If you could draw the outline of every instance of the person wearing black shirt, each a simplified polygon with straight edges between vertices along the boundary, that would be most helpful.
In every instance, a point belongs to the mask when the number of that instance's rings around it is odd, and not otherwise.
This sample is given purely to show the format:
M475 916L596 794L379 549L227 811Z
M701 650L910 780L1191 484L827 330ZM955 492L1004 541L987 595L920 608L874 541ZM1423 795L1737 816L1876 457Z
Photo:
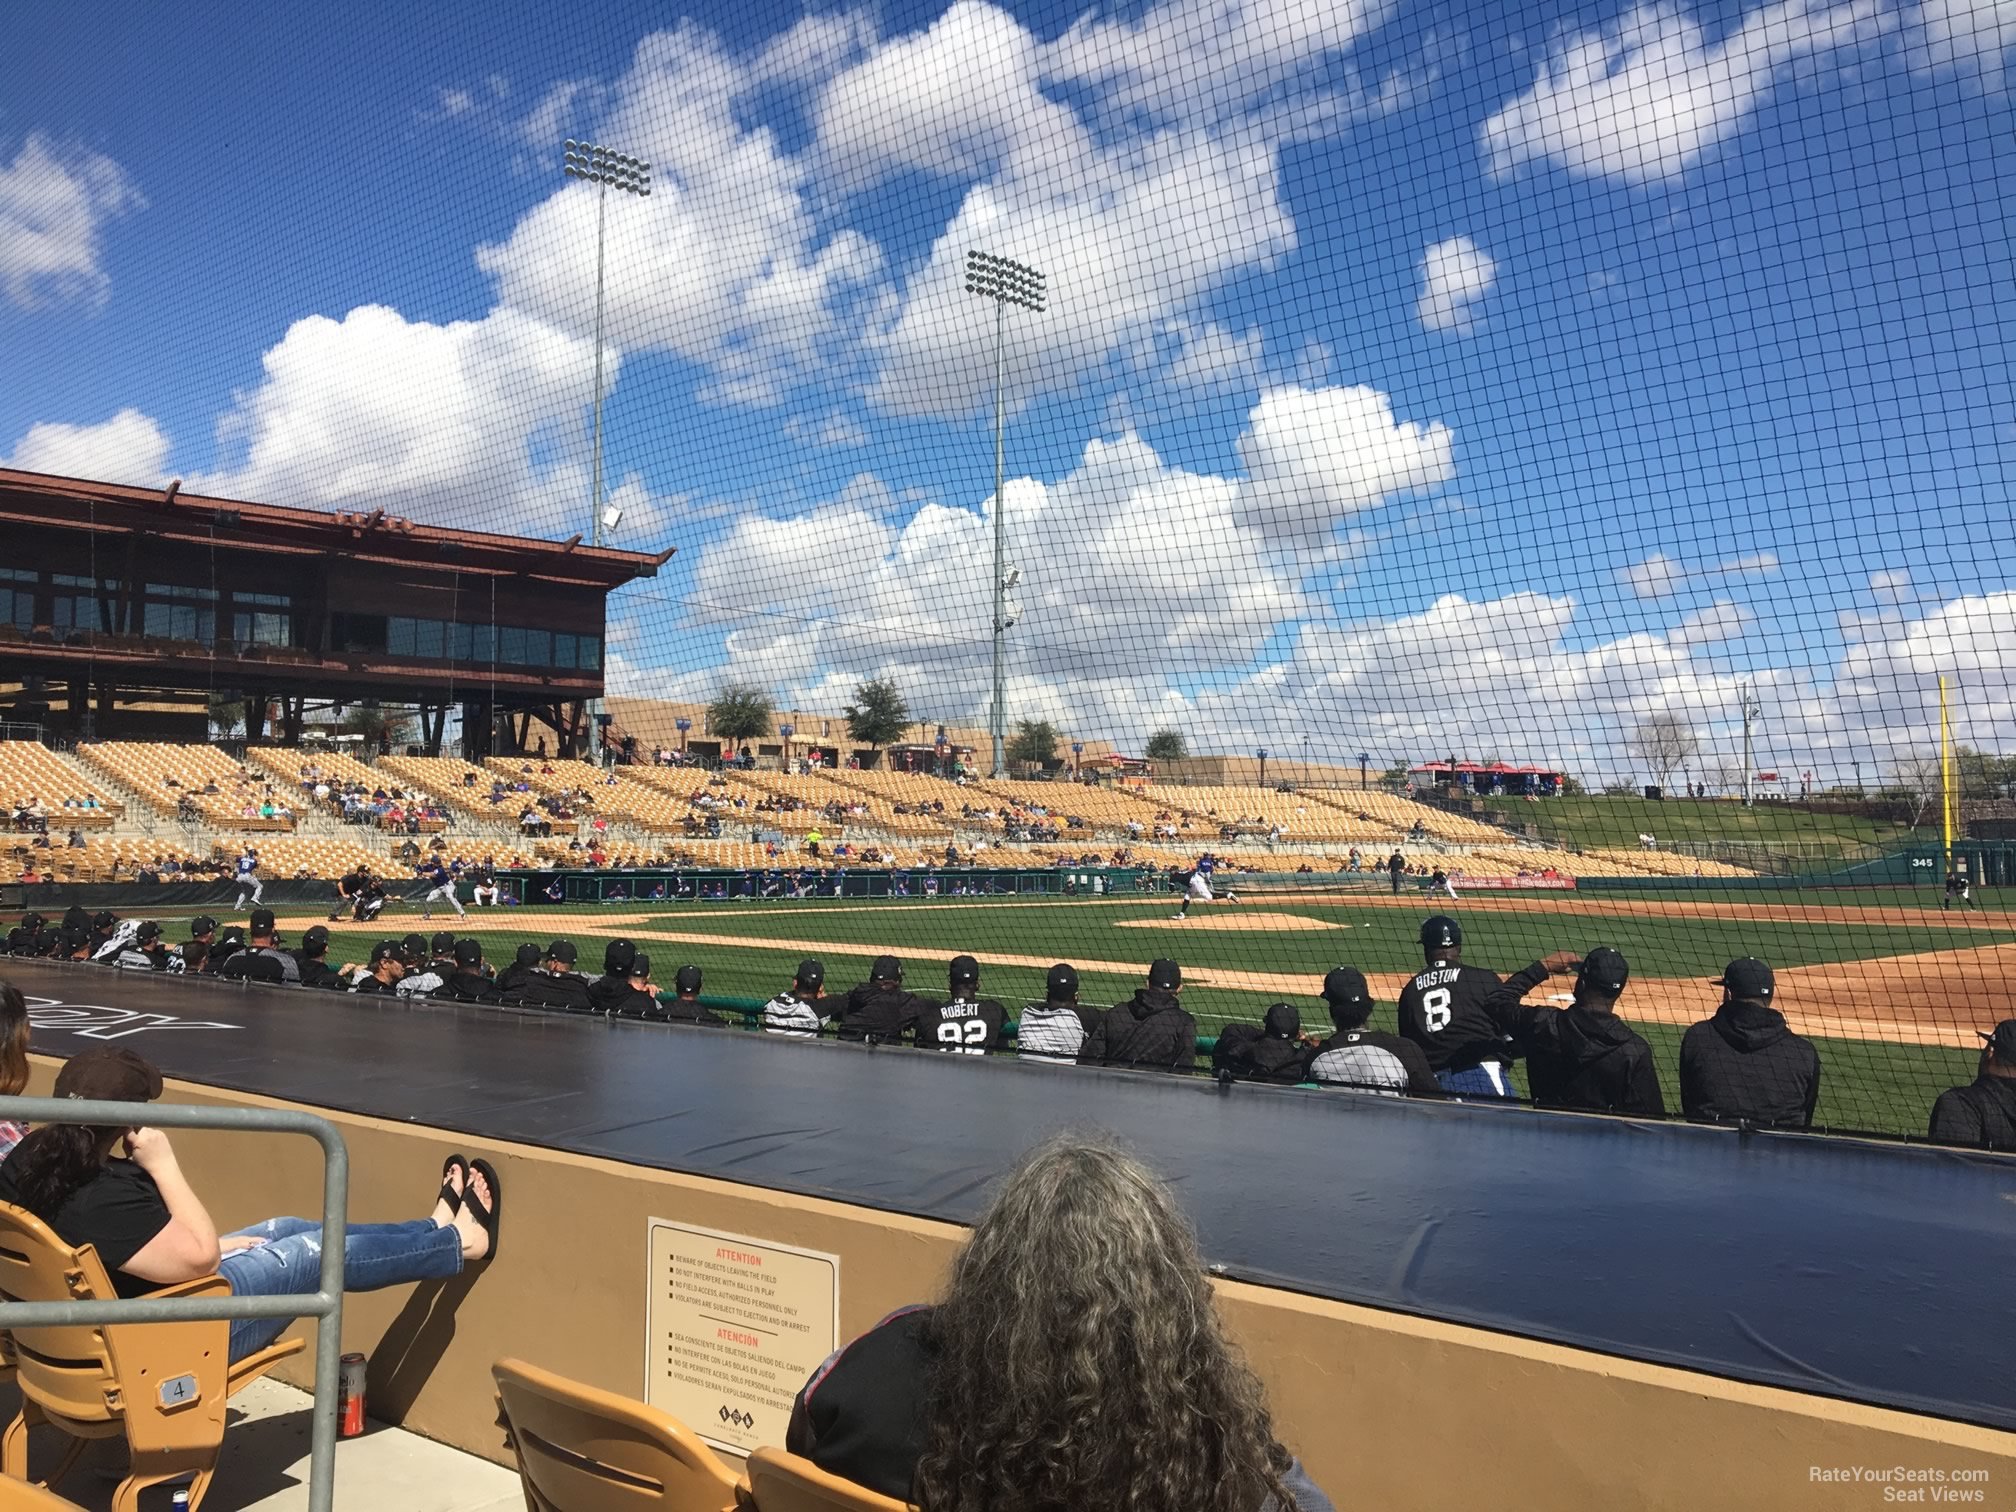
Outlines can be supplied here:
M871 966L869 981L854 986L845 997L838 1019L838 1036L843 1039L876 1043L900 1043L907 1037L914 1041L922 1015L934 1005L902 988L902 965L894 956L879 956Z
M1935 1142L1993 1150L2016 1151L2016 1018L1999 1022L1994 1032L1981 1035L1985 1042L1978 1077L1972 1084L1956 1087L1941 1094L1933 1106L1928 1137Z
M915 1038L921 1047L968 1054L983 1054L998 1048L1007 1014L1000 1001L978 997L979 967L975 957L961 954L950 962L948 972L949 1000L921 1008Z
M1789 1029L1782 1014L1771 1006L1775 991L1775 975L1763 961L1747 958L1730 962L1715 984L1724 987L1724 1001L1712 1018L1694 1024L1683 1034L1680 1056L1681 1099L1685 1116L1695 1121L1737 1123L1766 1128L1810 1128L1818 1097L1821 1067L1814 1045Z
M347 872L337 880L338 901L327 918L330 923L336 922L345 910L356 906L366 884L366 871L360 867Z
M303 935L301 948L294 953L302 985L319 989L344 990L349 984L326 960L330 937L328 929L324 926L313 926Z
M560 939L552 942L548 949L544 969L533 972L528 978L522 991L522 999L527 1005L565 1012L587 1012L590 1006L589 982L573 969L578 959L578 951L571 940Z
M658 1002L658 1017L665 1021L726 1028L728 1023L701 1005L699 1000L703 985L703 976L700 966L688 963L678 968L674 981L674 997L668 1001L662 998Z
M496 978L495 986L499 1000L506 1002L521 1001L531 978L538 971L541 953L537 944L523 943L517 947L513 964L505 968Z
M1660 1118L1666 1111L1650 1045L1615 1015L1616 1005L1628 981L1628 965L1619 951L1599 947L1580 959L1567 952L1552 955L1515 976L1489 1005L1494 1021L1517 1040L1527 1060L1527 1077L1535 1106ZM1576 973L1572 1005L1564 1009L1525 1005L1516 989L1539 970L1551 975Z
M1309 1079L1326 1086L1372 1095L1438 1098L1443 1092L1420 1046L1408 1038L1366 1028L1375 1005L1364 975L1354 968L1339 966L1326 974L1321 991L1336 1032L1315 1047L1308 1068Z
M477 865L471 874L472 888L472 901L480 906L495 906L499 903L500 891L493 860L485 859Z
M1184 1072L1195 1069L1197 1022L1181 1005L1182 978L1179 964L1163 957L1151 962L1145 987L1137 990L1131 999L1108 1010L1089 1031L1079 1057L1080 1064Z
M1510 1098L1516 1096L1509 1074L1514 1050L1486 1009L1503 984L1491 970L1462 964L1462 931L1454 919L1437 915L1425 921L1419 934L1427 965L1404 986L1398 1002L1398 1032L1420 1046L1441 1087L1447 1092L1481 1098ZM1545 973L1521 983L1518 997L1545 978Z
M360 885L355 895L352 912L354 922L367 924L376 920L387 904L388 896L383 882L371 873L368 868L360 866L357 874L360 879Z
M1224 1079L1246 1080L1291 1085L1304 1081L1312 1047L1302 1039L1300 1012L1293 1004L1283 1001L1268 1006L1260 1026L1244 1023L1227 1025L1219 1032L1213 1058L1214 1072Z
M201 972L206 969L210 953L214 949L218 925L214 918L203 916L191 922L191 939L178 948L185 973Z
M352 993L396 995L398 983L406 973L403 949L399 941L384 940L373 946L367 970L354 975L350 989Z
M1020 1059L1049 1064L1075 1064L1087 1036L1098 1021L1100 1011L1078 1002L1079 978L1076 968L1067 963L1056 963L1047 974L1045 1001L1026 1003L1018 1025L1017 1048Z
M260 908L253 910L248 928L248 945L223 963L218 974L225 979L248 980L269 983L298 983L301 979L299 965L295 958L278 948L275 932L275 918L271 910Z
M630 981L631 971L638 954L635 944L627 939L614 939L605 946L604 974L587 985L588 1008L597 1013L612 1014L627 1003L634 991Z
M442 931L434 934L430 941L423 942L418 934L406 936L408 946L423 945L425 952L425 959L418 959L421 952L408 948L408 972L399 985L398 991L402 997L420 997L433 995L457 969L455 957L456 938L452 932Z
M454 969L433 993L434 997L469 1003L495 1003L500 997L496 984L485 969L481 944L473 938L463 938L454 945Z
M1405 872L1405 861L1403 855L1397 850L1391 854L1386 864L1390 879L1392 893L1397 896L1400 892Z
M19 926L9 932L6 944L7 954L14 956L30 956L37 953L39 937L47 921L43 915L31 911L24 916Z

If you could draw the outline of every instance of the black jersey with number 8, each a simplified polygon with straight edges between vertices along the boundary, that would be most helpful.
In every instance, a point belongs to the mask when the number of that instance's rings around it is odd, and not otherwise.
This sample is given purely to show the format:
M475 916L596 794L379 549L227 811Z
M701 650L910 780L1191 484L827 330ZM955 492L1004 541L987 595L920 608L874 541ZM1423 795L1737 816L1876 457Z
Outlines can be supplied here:
M1514 1053L1485 1008L1501 985L1498 975L1482 967L1436 962L1413 977L1403 989L1398 1002L1398 1026L1400 1034L1420 1045L1433 1071L1466 1070L1486 1060L1509 1062Z

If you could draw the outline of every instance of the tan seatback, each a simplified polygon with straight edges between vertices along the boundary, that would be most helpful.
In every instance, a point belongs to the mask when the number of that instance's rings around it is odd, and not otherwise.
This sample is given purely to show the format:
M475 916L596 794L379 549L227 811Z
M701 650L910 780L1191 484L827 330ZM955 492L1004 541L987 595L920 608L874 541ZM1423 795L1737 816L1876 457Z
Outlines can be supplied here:
M752 1452L746 1467L755 1512L904 1512L908 1505L828 1473L808 1460L780 1449L764 1448Z

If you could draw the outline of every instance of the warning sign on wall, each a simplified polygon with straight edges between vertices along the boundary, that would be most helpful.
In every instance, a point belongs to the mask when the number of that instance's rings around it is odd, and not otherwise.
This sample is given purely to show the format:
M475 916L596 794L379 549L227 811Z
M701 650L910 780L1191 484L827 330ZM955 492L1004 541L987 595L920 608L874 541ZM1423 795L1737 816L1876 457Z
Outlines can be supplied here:
M649 1225L649 1287L645 1400L682 1420L711 1445L737 1452L782 1444L793 1401L813 1370L837 1347L839 1257L652 1218Z

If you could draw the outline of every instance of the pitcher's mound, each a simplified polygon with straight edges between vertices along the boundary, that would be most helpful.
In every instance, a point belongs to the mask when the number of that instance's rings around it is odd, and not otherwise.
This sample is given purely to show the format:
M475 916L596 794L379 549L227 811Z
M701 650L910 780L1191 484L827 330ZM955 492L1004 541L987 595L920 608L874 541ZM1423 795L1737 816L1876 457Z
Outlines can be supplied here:
M1180 921L1185 927L1252 932L1325 931L1350 927L1298 914L1258 911L1234 904L1215 903L1195 909L1188 918ZM1116 921L1119 928L1159 928L1180 922L1173 919L1152 917L1148 918Z

